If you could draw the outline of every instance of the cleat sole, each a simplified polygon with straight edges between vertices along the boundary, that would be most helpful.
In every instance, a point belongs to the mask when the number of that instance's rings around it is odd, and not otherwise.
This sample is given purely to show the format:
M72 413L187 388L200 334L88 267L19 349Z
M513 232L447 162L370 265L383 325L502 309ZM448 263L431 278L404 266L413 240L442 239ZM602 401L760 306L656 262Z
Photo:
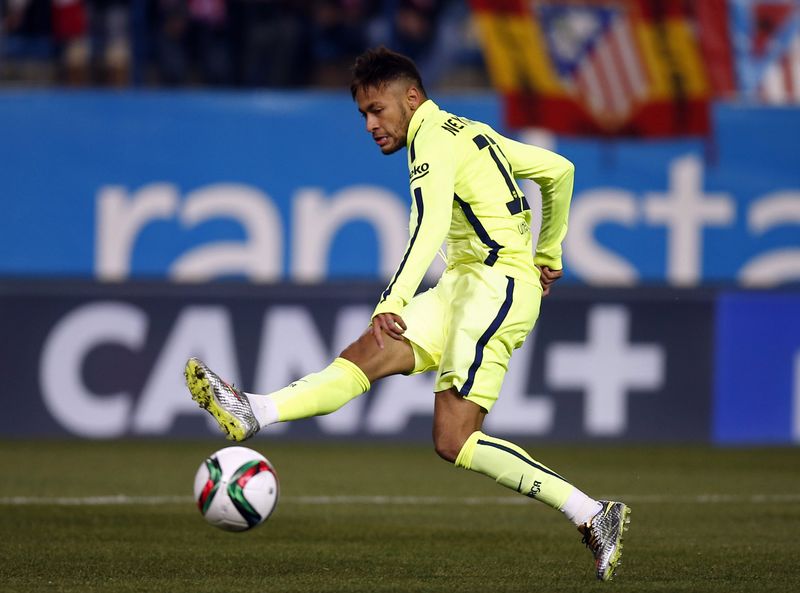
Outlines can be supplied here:
M228 440L241 441L245 439L246 431L237 418L220 406L214 397L212 387L201 364L193 358L187 362L184 373L187 386L194 401L202 408L211 413Z

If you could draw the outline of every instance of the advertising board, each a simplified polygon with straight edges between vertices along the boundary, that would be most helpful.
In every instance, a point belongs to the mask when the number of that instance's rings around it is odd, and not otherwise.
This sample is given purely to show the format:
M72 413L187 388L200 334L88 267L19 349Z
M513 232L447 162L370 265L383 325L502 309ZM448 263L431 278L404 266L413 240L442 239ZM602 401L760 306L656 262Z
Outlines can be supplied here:
M342 93L140 93L7 91L0 94L0 158L3 164L0 197L4 215L0 227L0 277L75 277L105 281L160 279L194 282L234 277L258 282L321 282L346 279L380 280L391 276L408 240L408 171L404 152L386 158L375 148L349 95ZM707 284L769 287L800 283L800 159L796 147L800 124L800 108L770 109L716 104L711 137L670 140L601 140L525 133L522 138L563 153L576 164L575 190L565 250L565 282L602 286L701 286ZM500 105L492 95L436 97L442 108L500 127ZM529 181L523 189L535 204L537 187Z
M215 435L217 430L190 397L183 383L183 365L189 356L199 356L224 377L250 392L267 393L326 366L344 347L364 331L381 286L372 284L330 284L316 290L295 286L258 287L237 282L207 285L60 283L6 284L0 293L0 324L7 339L0 342L0 374L4 380L0 436L73 436L91 438ZM514 354L498 403L487 417L485 429L493 434L564 441L707 441L710 435L713 350L713 299L681 291L667 294L564 288L544 302L539 323L520 351ZM330 415L269 428L266 436L429 439L433 404L433 374L393 377L377 382L370 392Z

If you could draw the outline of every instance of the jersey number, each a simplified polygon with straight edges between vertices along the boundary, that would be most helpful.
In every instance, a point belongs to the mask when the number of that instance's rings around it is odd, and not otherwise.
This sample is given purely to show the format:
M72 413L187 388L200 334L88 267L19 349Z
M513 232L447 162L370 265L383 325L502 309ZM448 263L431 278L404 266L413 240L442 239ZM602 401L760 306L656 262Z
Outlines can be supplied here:
M501 149L491 137L480 134L473 138L473 142L475 143L479 150L488 149L491 156L503 177L513 199L505 204L512 215L518 214L531 209L525 196L518 191L515 183L510 174L510 167L506 158Z

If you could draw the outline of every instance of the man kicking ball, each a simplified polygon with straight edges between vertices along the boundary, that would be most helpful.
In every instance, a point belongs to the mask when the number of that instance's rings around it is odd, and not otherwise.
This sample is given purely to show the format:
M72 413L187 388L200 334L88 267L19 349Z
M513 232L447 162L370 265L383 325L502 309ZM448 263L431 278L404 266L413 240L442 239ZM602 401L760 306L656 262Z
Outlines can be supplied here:
M504 486L559 510L577 526L595 559L597 579L611 580L622 555L622 539L631 510L622 502L594 500L513 443L487 435L481 430L485 416L497 400L512 352L523 344L538 318L541 300L562 275L561 245L566 233L574 169L568 160L552 152L505 138L487 125L445 112L428 98L415 64L404 56L381 47L364 53L355 61L351 91L371 137L385 155L407 147L411 197L410 238L397 270L378 301L367 330L325 369L302 378L273 394L247 394L223 381L201 361L192 357L184 369L191 397L212 414L230 439L242 442L267 425L331 413L368 390L374 381L394 374L436 373L433 430L435 450L444 460L490 477ZM530 229L530 207L515 179L533 179L542 189L542 226L534 251ZM444 241L447 245L447 267L435 287L415 296L425 273Z

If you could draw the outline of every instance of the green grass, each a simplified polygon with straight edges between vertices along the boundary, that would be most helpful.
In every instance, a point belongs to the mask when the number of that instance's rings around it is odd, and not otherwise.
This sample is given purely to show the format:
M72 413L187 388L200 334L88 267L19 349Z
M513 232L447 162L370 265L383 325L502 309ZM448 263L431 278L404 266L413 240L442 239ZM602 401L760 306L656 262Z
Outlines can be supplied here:
M793 591L800 582L800 449L713 449L701 447L580 447L528 446L533 455L597 497L627 496L633 509L632 529L627 533L624 561L616 580L609 584L595 582L590 553L581 545L579 534L559 513L507 491L483 477L447 466L428 447L387 444L292 444L258 440L252 445L266 454L278 469L282 489L280 507L265 525L245 534L222 533L206 524L189 498L194 473L205 455L225 445L224 441L188 442L143 441L135 442L0 442L0 589L4 592L298 592L582 592L590 590L689 592ZM9 504L9 497L88 497L121 494L131 496L186 496L185 502L89 506L45 504ZM437 496L427 504L311 503L307 496ZM490 497L486 505L467 505L467 497ZM727 497L717 503L699 497L713 495Z

